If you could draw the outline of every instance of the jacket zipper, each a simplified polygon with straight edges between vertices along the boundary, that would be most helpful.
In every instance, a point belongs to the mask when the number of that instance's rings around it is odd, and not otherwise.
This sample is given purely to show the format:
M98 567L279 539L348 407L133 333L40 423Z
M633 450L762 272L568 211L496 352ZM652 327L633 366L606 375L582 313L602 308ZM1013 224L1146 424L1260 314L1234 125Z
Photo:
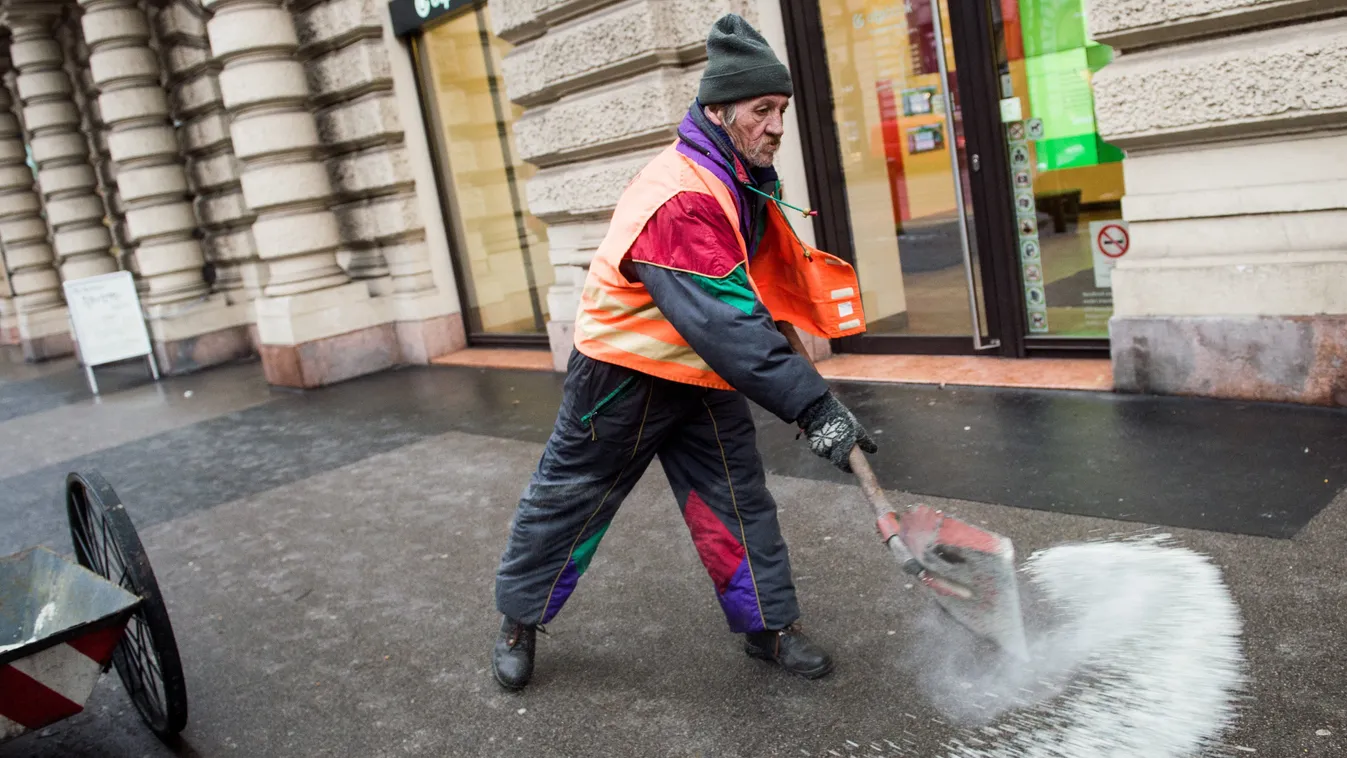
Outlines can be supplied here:
M594 424L594 420L604 409L623 395L637 378L633 376L625 379L613 390L598 402L591 411L582 416L580 420L582 425L588 425L591 430L591 436L593 440L597 440L597 434Z

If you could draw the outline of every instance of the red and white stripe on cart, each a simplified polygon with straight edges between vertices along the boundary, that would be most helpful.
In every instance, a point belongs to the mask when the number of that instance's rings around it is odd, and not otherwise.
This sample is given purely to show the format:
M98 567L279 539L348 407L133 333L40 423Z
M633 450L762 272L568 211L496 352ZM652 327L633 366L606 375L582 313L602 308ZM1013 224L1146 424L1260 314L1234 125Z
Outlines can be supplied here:
M0 742L80 713L121 638L125 627L124 623L101 629L40 651L0 667Z

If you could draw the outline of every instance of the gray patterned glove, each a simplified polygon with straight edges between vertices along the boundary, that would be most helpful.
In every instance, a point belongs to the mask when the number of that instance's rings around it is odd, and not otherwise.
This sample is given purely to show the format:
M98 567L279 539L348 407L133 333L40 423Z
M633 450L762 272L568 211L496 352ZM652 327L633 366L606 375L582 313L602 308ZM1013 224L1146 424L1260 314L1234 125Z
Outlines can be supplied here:
M812 403L804 410L797 422L807 437L812 451L817 455L826 459L843 471L850 473L851 469L848 459L853 446L859 446L866 454L874 454L879 448L851 412L830 392Z

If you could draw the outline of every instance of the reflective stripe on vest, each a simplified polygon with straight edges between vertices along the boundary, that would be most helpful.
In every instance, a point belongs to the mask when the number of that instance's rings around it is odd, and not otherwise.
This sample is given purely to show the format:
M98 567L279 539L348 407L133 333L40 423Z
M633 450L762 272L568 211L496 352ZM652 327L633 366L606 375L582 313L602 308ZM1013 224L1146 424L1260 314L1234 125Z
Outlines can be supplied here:
M732 388L705 363L669 323L642 284L628 281L619 268L628 251L655 212L678 193L689 192L713 196L729 220L747 267L747 247L739 229L738 208L729 190L714 174L677 151L675 143L662 152L641 171L620 197L607 233L590 266L575 323L575 346L589 357L676 382L721 389ZM749 283L775 320L787 321L819 337L835 338L865 331L859 291L853 268L842 260L802 244L774 203L768 203L766 230L749 271Z

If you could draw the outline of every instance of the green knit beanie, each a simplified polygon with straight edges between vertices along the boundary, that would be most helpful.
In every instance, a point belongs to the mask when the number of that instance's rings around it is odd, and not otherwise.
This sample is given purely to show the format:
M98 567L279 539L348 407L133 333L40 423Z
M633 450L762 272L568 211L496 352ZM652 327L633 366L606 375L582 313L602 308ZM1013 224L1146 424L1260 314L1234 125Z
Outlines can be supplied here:
M703 105L727 104L771 94L794 95L790 71L777 57L761 34L739 15L728 14L715 21L706 42L708 62L700 83L698 98Z

